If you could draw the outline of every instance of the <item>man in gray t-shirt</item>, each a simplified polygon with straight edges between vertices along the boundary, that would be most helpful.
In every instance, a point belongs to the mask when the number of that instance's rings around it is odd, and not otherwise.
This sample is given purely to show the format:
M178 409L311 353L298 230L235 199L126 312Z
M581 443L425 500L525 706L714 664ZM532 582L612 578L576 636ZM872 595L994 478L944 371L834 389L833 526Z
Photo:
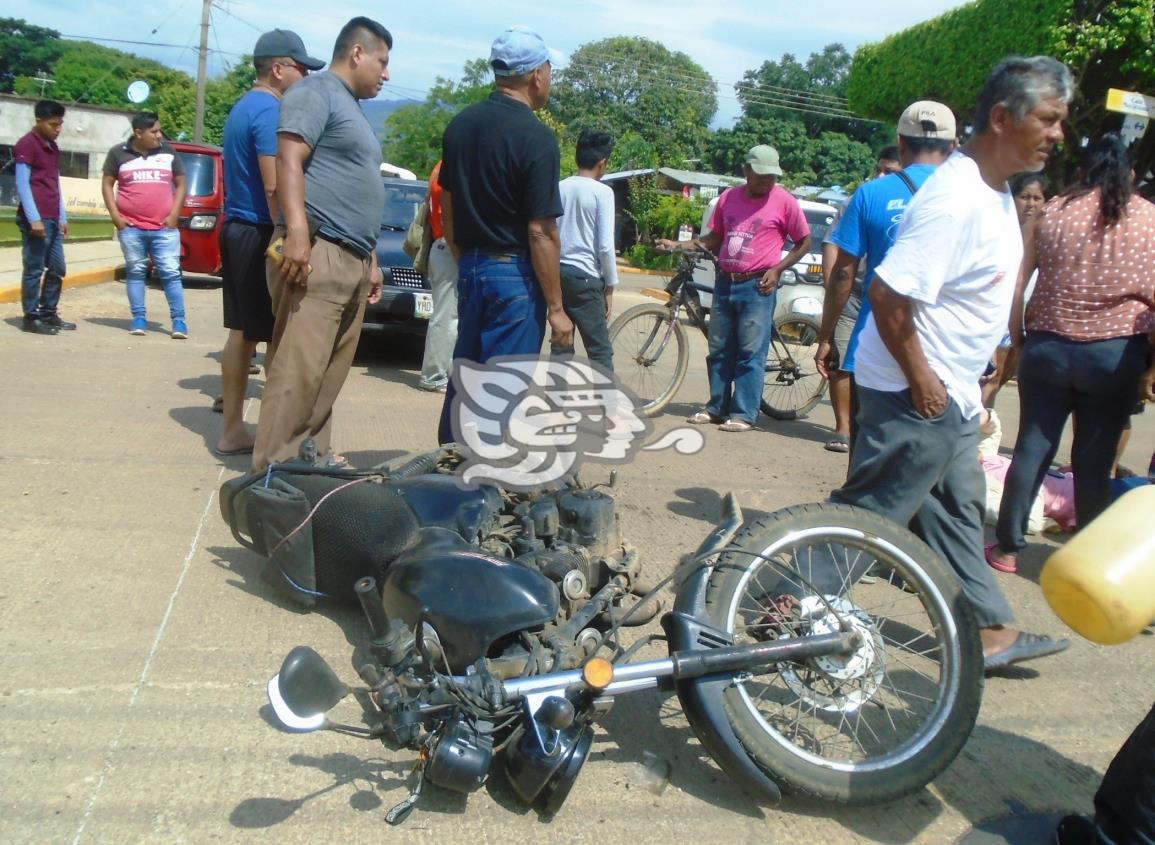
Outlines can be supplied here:
M384 200L379 145L358 101L375 97L389 77L388 65L393 36L380 24L363 16L350 19L338 35L329 71L302 80L286 93L279 114L276 195L284 217L273 238L267 275L275 316L275 328L266 359L267 377L253 454L253 471L296 456L307 437L314 440L318 455L329 452L332 408L351 366L367 303L379 298L381 282L375 251Z

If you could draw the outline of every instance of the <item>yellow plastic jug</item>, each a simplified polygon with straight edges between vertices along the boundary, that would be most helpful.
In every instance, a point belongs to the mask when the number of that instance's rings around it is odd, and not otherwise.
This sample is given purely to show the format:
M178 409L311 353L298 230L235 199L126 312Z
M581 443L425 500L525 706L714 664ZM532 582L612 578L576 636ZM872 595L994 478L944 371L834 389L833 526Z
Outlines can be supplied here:
M1155 619L1155 484L1128 491L1048 559L1042 571L1040 583L1044 595L1054 612L1070 627L1085 638L1100 644L1120 644L1134 637Z

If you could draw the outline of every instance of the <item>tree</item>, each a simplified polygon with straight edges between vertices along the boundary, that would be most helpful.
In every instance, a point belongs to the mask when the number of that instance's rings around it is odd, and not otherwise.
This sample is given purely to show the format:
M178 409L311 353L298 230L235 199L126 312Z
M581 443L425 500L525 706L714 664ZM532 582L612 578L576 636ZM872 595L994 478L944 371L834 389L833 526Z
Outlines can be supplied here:
M550 111L575 134L585 129L603 129L619 140L630 136L634 150L639 149L631 137L639 138L654 151L662 163L678 166L687 158L698 158L709 134L708 125L717 110L715 83L708 73L684 53L672 52L659 43L641 37L614 37L583 45L573 53L568 68L557 72L550 104Z
M438 77L423 104L402 106L387 117L384 126L383 156L389 161L411 170L420 175L428 174L441 156L443 134L451 118L467 106L485 99L492 90L492 72L487 60L478 58L464 64L462 79L458 82Z
M765 61L759 69L747 71L743 76L743 81L735 86L745 116L758 119L802 120L809 136L813 138L825 131L843 132L856 140L879 146L891 143L891 131L877 123L860 119L849 111L846 100L846 89L852 58L842 44L832 43L825 46L821 52L811 54L804 65L791 54L784 54L779 61Z
M175 138L181 131L191 134L195 116L195 84L187 74L142 57L86 41L62 41L61 53L51 70L54 81L52 96L59 101L152 110L157 113L166 134ZM148 100L136 106L128 102L126 92L127 85L136 78L146 81L151 88ZM33 94L38 90L34 81L22 77L15 86L18 93Z
M869 176L876 161L876 156L871 147L837 132L824 132L815 142L812 149L812 165L814 170L821 175L821 184L844 186L856 184Z
M0 17L0 92L13 92L17 77L34 77L51 69L60 54L61 48L60 33L54 30L32 25L21 19ZM46 96L56 96L56 91L45 91ZM35 93L40 93L39 83Z
M256 75L251 56L242 56L241 61L230 68L222 76L208 80L206 90L204 130L204 139L206 143L219 144L223 142L224 125L228 115L233 106L255 83Z
M1077 140L1119 125L1120 117L1105 112L1106 89L1112 87L1155 94L1155 7L1150 0L1022 0L1011 5L1002 0L977 0L878 42L862 46L855 55L846 92L852 107L868 116L891 120L913 100L930 98L942 101L954 110L962 127L971 120L979 92L989 71L1006 55L1049 54L1069 65L1075 77L1078 92L1067 124ZM1149 132L1137 151L1136 170L1142 174L1155 166L1155 133ZM1080 144L1067 143L1050 168L1059 173L1068 168Z
M747 151L756 144L770 144L778 150L784 174L781 180L788 188L806 184L847 185L868 177L874 162L874 150L892 142L894 132L886 125L861 119L849 111L844 99L851 57L841 44L833 43L810 55L804 64L790 54L785 54L777 61L768 61L743 75L743 81L735 86L744 114L732 129L717 131L707 144L706 159L716 172L740 175Z
M816 177L811 168L814 142L808 136L805 124L794 115L782 118L745 116L736 122L733 128L718 130L708 142L705 158L707 163L714 172L725 175L742 176L746 154L754 145L771 144L779 153L781 166L785 172L784 182L788 184L801 184L814 181Z

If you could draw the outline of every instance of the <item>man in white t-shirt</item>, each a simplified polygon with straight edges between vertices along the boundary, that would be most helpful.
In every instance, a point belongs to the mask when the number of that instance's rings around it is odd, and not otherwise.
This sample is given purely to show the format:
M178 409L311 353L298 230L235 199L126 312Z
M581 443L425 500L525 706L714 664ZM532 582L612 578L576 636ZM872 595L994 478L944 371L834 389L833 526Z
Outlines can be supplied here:
M861 334L854 364L859 397L858 434L847 483L831 497L836 501L861 506L909 526L956 570L980 627L987 671L1063 650L1068 644L1007 627L1014 615L983 556L983 477L977 458L980 399L979 378L1006 330L1023 250L1014 204L1006 182L1016 172L1041 169L1053 147L1063 139L1062 125L1074 90L1071 75L1062 64L1048 57L1012 58L999 63L985 83L975 115L975 136L935 171L908 206L894 244L878 269L868 294L873 309Z
M579 137L576 148L577 174L560 181L563 215L558 221L561 243L560 269L563 306L583 341L588 359L612 372L612 347L608 335L607 321L611 312L613 291L618 283L613 234L615 203L613 189L599 181L605 174L613 146L613 139L607 133L584 130ZM553 346L552 355L559 357L572 356L574 348Z

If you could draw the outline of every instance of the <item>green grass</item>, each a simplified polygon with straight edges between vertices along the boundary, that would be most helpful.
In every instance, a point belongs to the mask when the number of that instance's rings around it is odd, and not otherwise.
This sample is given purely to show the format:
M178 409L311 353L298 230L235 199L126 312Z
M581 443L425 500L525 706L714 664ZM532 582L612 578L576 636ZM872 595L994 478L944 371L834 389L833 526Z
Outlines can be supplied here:
M114 226L108 218L88 218L76 217L69 220L70 234L65 242L73 242L110 239L114 232ZM0 247L20 246L22 242L20 233L15 221L15 211L0 211Z

